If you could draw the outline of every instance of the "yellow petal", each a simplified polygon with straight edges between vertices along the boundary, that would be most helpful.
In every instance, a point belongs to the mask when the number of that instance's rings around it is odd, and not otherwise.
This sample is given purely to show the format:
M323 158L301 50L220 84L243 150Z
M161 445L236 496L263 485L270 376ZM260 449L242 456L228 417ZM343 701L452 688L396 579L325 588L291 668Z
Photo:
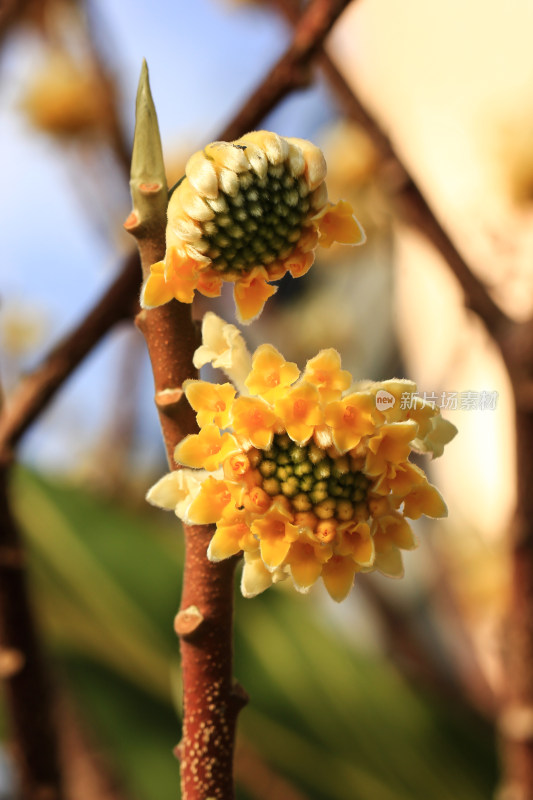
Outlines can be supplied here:
M322 579L327 590L331 597L337 602L344 600L352 588L357 567L353 560L349 557L337 556L334 555L322 568Z
M335 401L327 405L325 411L325 421L332 429L333 441L340 453L345 453L358 445L363 437L372 433L376 429L372 414L374 403L372 396L367 393L353 393L339 401Z
M183 385L187 399L192 407L197 412L197 420L199 427L203 427L212 422L220 428L228 428L232 405L236 390L231 384L215 384L198 380L187 380Z
M235 555L241 551L241 542L246 533L244 529L244 522L231 525L217 526L217 530L212 538L207 551L207 556L210 561L217 562Z
M277 416L272 410L269 404L259 398L239 397L234 401L232 413L234 433L244 442L244 447L248 444L260 449L267 449L271 444L277 420Z
M267 299L276 293L277 287L270 286L266 281L267 273L264 268L258 267L253 269L247 277L236 282L234 289L234 295L237 311L237 319L242 323L249 323L259 316Z
M376 550L376 558L373 567L383 574L389 577L400 578L404 576L404 569L401 552L397 547L391 547L380 551Z
M218 297L221 295L223 279L217 275L213 275L208 272L201 272L198 278L197 290L203 295L211 298Z
M290 272L293 278L297 278L301 277L307 273L313 264L315 257L314 252L310 251L305 253L298 249L295 249L284 261L284 265Z
M345 201L340 201L336 205L332 205L323 216L318 219L318 226L320 234L320 245L324 247L329 247L334 242L345 244L358 245L363 244L366 239L363 229L353 214L353 210L349 203Z
M285 392L287 387L298 379L300 372L296 364L292 362L286 362L283 356L271 344L265 344L258 347L253 355L252 369L245 383L251 394L259 395L269 402Z
M329 348L320 351L317 355L308 361L306 367L304 374L304 380L317 387L321 397L327 402L340 399L342 392L348 388L352 382L352 377L349 372L341 369L341 361L339 353L333 348Z
M377 434L369 440L365 470L368 475L378 475L386 471L389 464L399 464L406 461L411 450L411 443L416 435L418 424L411 420L410 421L393 423L384 425L379 429Z
M323 415L319 395L316 388L309 383L303 382L295 387L288 390L284 396L277 399L275 403L275 410L290 437L299 444L305 444L313 434L315 427L321 424L323 420Z
M176 462L195 468L202 467L209 471L213 471L217 469L227 456L240 450L235 438L226 432L222 436L217 426L211 423L201 430L199 434L193 434L186 437L179 443L175 450L174 455Z
M442 497L434 485L427 483L414 488L404 499L404 506L403 513L408 517L412 519L418 519L422 514L432 518L439 518L447 516L447 507Z
M276 536L265 535L260 541L261 556L266 566L270 568L275 568L281 565L286 557L290 547L290 543L283 538Z
M152 271L144 283L141 292L140 303L143 308L154 308L162 305L173 299L174 295L171 286L166 282L162 272L156 271ZM164 262L160 262L152 267L157 266Z
M276 568L283 562L289 550L290 544L298 538L298 528L290 522L290 514L275 503L270 510L262 517L255 520L252 524L251 529L252 533L259 538L261 555L266 566L270 568Z
M194 296L194 292L198 282L199 272L199 266L198 262L186 256L181 255L176 248L167 248L167 253L165 259L166 280L172 290L174 298L183 303L192 303Z
M220 518L224 509L231 500L231 494L225 481L217 480L210 476L203 482L198 493L189 508L188 513L190 520L196 524L209 524L217 522Z
M336 550L339 555L350 556L359 565L367 567L372 565L375 555L374 541L370 534L369 526L365 523L349 523L341 534L341 538Z
M297 541L291 545L289 553L287 557L287 562L291 568L291 572L294 582L298 587L307 588L314 584L321 574L323 562L317 559L313 546L307 543Z
M383 550L393 545L399 548L410 550L414 549L419 545L408 522L399 514L391 514L380 517L378 523L380 531L376 536L376 548Z

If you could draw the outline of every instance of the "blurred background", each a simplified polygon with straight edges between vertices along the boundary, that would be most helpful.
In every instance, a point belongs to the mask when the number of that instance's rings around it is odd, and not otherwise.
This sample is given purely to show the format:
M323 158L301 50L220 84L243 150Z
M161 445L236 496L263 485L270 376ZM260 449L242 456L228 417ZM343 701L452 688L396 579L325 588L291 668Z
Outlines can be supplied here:
M337 607L318 586L305 598L280 585L251 602L237 598L235 675L253 698L241 716L237 763L238 799L321 800L480 800L491 797L498 779L493 720L502 681L499 645L509 584L507 537L515 497L513 423L509 382L495 345L478 319L464 308L462 292L443 260L422 237L395 221L378 151L362 129L350 122L319 70L311 87L291 94L263 123L263 128L316 141L327 155L330 199L348 198L368 233L365 248L321 251L316 265L302 280L284 282L258 322L244 332L251 347L268 340L301 365L322 347L337 347L347 368L358 378L410 377L428 397L434 396L460 432L441 459L424 465L449 504L447 521L415 523L421 547L406 557L406 577L398 583L377 575L362 576L350 597ZM218 135L290 42L290 29L277 4L200 0L195 3L85 0L25 0L0 28L0 147L3 176L0 305L0 375L6 402L18 382L95 303L133 247L121 226L130 209L127 170L134 123L134 99L142 58L147 58L171 186L181 175L188 156ZM92 352L22 440L13 488L13 505L29 545L31 588L62 696L71 764L88 749L98 757L91 776L72 768L79 798L94 794L93 779L101 796L138 799L177 797L178 767L171 750L179 741L180 685L178 644L171 625L179 604L182 543L177 520L145 506L144 493L166 469L143 340L131 324L122 323ZM533 311L533 104L532 7L528 0L487 1L359 0L352 2L327 41L330 56L380 124L470 266L512 319L526 319ZM11 797L9 751L0 751L0 799ZM226 296L198 305L233 321L233 299Z

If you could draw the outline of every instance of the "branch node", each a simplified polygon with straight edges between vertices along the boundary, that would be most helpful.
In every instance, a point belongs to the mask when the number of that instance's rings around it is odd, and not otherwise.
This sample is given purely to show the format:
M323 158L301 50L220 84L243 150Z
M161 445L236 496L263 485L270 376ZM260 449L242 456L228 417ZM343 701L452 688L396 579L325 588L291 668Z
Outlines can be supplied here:
M168 413L175 409L183 398L184 393L181 388L168 388L157 392L155 396L155 403L158 409L163 412Z
M144 183L140 183L138 187L140 192L145 195L155 194L163 189L163 185L158 182L147 183L143 182Z
M179 637L187 639L192 637L198 630L204 621L204 617L195 605L191 605L177 614L174 621L174 630Z
M249 700L249 695L244 688L238 681L234 681L231 692L231 698L237 711L238 712L248 704Z
M140 225L140 220L137 213L134 209L129 215L123 224L124 229L131 233L135 231Z
M183 740L182 740L174 747L172 752L173 752L174 757L180 762L183 756Z
M26 659L24 655L20 650L13 648L2 648L0 651L0 678L5 680L13 677L22 671L26 663Z

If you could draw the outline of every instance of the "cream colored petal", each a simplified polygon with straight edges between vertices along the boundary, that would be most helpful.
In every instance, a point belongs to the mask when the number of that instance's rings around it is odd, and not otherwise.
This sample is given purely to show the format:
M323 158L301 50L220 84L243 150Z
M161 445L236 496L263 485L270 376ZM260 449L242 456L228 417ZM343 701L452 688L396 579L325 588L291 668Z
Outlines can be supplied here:
M294 177L298 177L304 173L305 167L305 160L304 155L300 147L295 144L290 142L289 145L289 151L288 162L291 173Z
M240 189L240 184L239 179L236 173L228 169L222 168L219 172L219 184L222 191L232 197L235 197L238 193Z
M179 193L179 200L184 211L194 220L204 222L213 219L215 212L193 188L187 179L177 188L175 193Z
M245 382L251 370L252 360L240 331L233 325L227 323L212 312L207 312L204 317L202 328L202 334L203 344L196 351L193 358L194 366L198 369L208 363L212 363L214 367L222 369L241 393L247 396L248 392Z
M207 265L211 263L211 259L205 255L201 252L204 248L205 243L203 239L198 242L196 242L194 246L190 244L186 244L184 247L185 252L189 257L195 261L199 262L199 265Z
M227 323L222 319L212 312L208 312L203 316L202 327L202 339L203 343L195 352L193 359L194 366L198 369L206 364L211 362L227 349L227 342L224 333Z
M203 151L199 151L191 156L187 162L185 170L188 179L193 187L202 195L209 198L216 198L219 194L217 173L213 162L205 158Z
M268 161L265 153L258 145L254 143L245 136L240 140L246 147L245 154L249 162L251 168L259 178L264 178L268 170Z
M309 141L297 138L288 138L287 141L300 147L303 153L306 163L305 173L311 190L316 189L324 180L326 176L327 170L325 159L321 150Z
M332 431L327 425L316 427L314 433L313 437L317 445L323 449L326 449L332 445L333 443Z
M328 195L327 188L325 182L323 182L311 193L310 200L312 208L316 210L322 209L328 202Z
M431 420L432 426L430 432L422 439L415 439L412 444L413 449L421 453L431 453L434 458L442 455L444 450L444 446L454 438L458 431L455 425L443 418L438 414Z
M273 583L275 584L282 581L287 579L290 574L290 568L287 566L277 567L279 568L270 573L271 578Z
M161 478L147 493L146 500L151 504L166 510L172 510L182 519L186 522L186 512L192 501L198 493L202 482L208 474L203 470L193 470L184 468L169 473Z
M274 165L281 164L289 156L289 148L288 141L274 133L266 131L255 131L246 135L246 138L259 146L264 152L269 162Z
M241 584L241 589L242 595L246 598L252 598L264 591L272 585L274 576L278 570L273 575L265 566L262 560L258 555L245 553L245 561L242 573Z
M229 208L228 203L223 194L219 194L218 198L207 198L206 202L212 210L216 213L222 213L227 212Z
M169 217L168 227L172 233L176 236L183 242L194 244L202 238L202 230L199 224L197 223L189 217L182 214L174 217Z
M225 168L238 173L248 171L249 167L248 161L242 148L237 145L237 143L220 141L209 144L204 151L207 156L214 159L215 163L221 168Z

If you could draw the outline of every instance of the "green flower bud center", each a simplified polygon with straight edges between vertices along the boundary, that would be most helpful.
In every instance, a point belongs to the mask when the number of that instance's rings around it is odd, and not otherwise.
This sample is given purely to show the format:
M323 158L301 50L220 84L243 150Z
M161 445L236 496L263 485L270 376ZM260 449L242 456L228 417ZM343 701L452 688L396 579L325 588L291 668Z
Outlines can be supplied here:
M299 240L311 206L308 187L305 178L292 176L288 164L284 163L277 165L269 165L267 174L261 179L253 170L239 175L239 189L234 196L221 191L217 200L217 208L225 206L224 210L215 212L214 218L202 224L203 238L210 244L206 254L212 261L212 268L222 274L230 272L247 272L257 266L266 266L289 255Z
M289 499L295 512L311 511L320 519L334 518L340 522L348 521L356 517L362 505L366 503L371 481L364 473L353 468L353 462L349 455L332 458L328 453L313 442L309 444L301 446L292 441L288 434L275 434L271 447L267 450L258 450L256 467L263 478L262 488L271 496L282 494Z

